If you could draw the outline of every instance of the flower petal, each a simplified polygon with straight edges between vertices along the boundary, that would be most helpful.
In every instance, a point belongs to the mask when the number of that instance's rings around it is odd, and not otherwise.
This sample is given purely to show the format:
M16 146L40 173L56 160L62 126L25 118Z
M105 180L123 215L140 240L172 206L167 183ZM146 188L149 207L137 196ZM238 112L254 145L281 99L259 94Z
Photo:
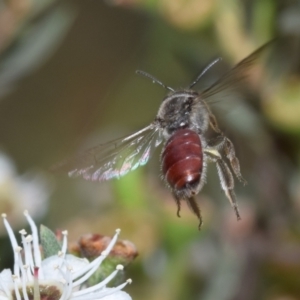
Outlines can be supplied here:
M57 255L46 258L42 262L42 267L44 275L44 278L47 279L64 280L64 279L61 273L61 270L59 270L59 265L63 270L67 269L65 265L61 265L61 258ZM90 263L85 259L79 258L69 254L65 256L65 263L72 268L72 273L77 271L87 266Z
M118 291L108 296L101 298L101 300L132 300L132 299L129 294L125 293L127 292L120 291ZM111 288L107 288L108 290Z

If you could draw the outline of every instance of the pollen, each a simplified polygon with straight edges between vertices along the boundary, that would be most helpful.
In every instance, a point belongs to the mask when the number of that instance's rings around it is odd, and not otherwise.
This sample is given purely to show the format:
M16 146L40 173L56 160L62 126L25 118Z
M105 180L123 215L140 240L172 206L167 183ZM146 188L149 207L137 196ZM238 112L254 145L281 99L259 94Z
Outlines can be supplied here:
M57 286L53 285L39 285L40 299L41 300L58 300L61 298L62 294L62 292ZM32 286L27 286L26 291L28 299L35 299L34 296L34 287ZM21 297L21 299L26 299L22 289L19 289L17 293L13 292L12 295L12 299L18 299L17 295L15 294L19 294Z

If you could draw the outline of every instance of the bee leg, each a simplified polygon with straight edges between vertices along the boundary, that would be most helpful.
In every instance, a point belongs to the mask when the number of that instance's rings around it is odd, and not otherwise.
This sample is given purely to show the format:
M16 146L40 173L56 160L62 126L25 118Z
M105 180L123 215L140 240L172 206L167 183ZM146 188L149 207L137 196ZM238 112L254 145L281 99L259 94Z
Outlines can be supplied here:
M230 164L233 170L235 175L241 183L242 182L246 186L247 182L242 176L240 170L240 166L239 161L235 154L235 150L234 146L230 140L224 134L219 128L218 125L216 118L206 103L205 101L204 104L209 114L209 123L211 128L222 137L222 141L215 147L219 149L223 147L227 158L230 162Z
M177 217L181 218L179 217L182 217L180 215L180 211L181 207L180 198L179 198L175 195L174 194L174 198L177 205Z
M237 204L236 197L234 191L234 180L231 172L227 164L222 160L218 160L216 163L217 168L219 177L220 179L221 186L235 211L235 213L238 221L241 219Z
M247 183L247 182L242 176L240 170L240 166L238 158L236 156L234 146L232 142L226 137L224 137L225 141L224 146L224 151L228 160L229 160L234 173L240 182L242 182L245 186Z
M202 103L205 107L208 113L209 117L209 124L210 126L215 132L223 135L222 131L219 129L218 124L216 118L210 109L208 105L204 100Z
M198 229L201 230L202 225L203 223L201 213L199 208L194 197L191 197L186 199L187 201L187 203L189 207L196 216L198 217L199 221Z
M226 157L229 161L233 171L235 175L241 183L242 182L246 186L247 182L242 176L240 170L240 166L238 158L236 157L235 150L234 146L230 139L225 136L222 132L219 132L220 134L214 142L210 143L210 144L211 149L215 149L217 150L224 149L224 150Z
M238 221L241 219L239 211L237 204L236 197L234 191L234 179L232 173L230 169L226 163L222 158L220 154L217 150L213 149L206 149L204 150L208 157L210 161L215 162L217 167L218 175L220 180L221 188L222 188L224 192L235 212Z
M209 112L209 122L212 129L217 133L223 134L221 133L223 132L219 129L218 124L216 118L212 112L210 110Z

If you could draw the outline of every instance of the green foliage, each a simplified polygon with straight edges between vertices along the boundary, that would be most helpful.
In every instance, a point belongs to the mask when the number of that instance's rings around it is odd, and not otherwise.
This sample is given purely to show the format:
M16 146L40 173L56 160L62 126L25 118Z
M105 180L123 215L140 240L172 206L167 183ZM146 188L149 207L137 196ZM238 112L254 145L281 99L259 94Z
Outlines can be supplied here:
M58 241L55 234L47 227L43 225L41 225L40 228L40 239L41 245L43 250L44 258L47 258L54 255L57 255L58 253L61 249L61 245Z

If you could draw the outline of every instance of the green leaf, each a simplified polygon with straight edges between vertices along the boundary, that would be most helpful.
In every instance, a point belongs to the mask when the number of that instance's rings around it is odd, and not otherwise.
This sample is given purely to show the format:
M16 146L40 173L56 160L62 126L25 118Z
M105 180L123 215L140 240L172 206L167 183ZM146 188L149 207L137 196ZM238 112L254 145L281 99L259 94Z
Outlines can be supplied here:
M40 236L42 248L43 248L44 258L47 258L54 255L58 255L56 254L61 250L61 246L57 239L55 234L47 227L43 225L41 225L40 228Z

